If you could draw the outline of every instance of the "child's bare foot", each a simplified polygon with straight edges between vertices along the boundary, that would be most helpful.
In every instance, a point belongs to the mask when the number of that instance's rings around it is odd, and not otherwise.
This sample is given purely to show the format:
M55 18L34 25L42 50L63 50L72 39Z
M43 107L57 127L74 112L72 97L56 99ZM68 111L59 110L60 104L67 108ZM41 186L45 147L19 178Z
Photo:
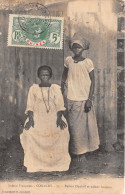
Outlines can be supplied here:
M83 155L81 155L77 157L78 162L85 163L87 162L87 160L85 156Z
M71 165L70 166L70 170L76 170L80 169L80 171L82 167L82 169L85 168L86 169L87 164L87 160L85 156L86 155L74 155L76 156L72 157Z

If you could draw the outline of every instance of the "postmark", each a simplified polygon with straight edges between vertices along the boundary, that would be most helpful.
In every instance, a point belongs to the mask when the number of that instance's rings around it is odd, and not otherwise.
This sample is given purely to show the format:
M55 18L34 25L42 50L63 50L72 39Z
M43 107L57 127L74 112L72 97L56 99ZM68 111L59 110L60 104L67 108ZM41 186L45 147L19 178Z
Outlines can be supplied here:
M9 20L8 39L8 46L23 47L33 47L37 48L56 49L62 49L63 47L63 18L61 17L53 17L49 18L45 16L28 15L14 14L10 14L9 16Z
M50 13L48 8L47 10L47 7L42 4L36 3L28 3L30 4L25 4L18 8L17 10L18 14L25 15L42 16L46 17L45 18L44 23L44 27L43 29L43 25L41 29L39 27L39 31L35 33L41 33L45 31L48 26L49 26L51 22L51 18ZM35 18L31 20L26 18L18 17L18 20L21 28L28 33L33 34L34 34L34 30L29 26L35 25L34 24L34 22L37 26L38 22L38 18L36 16ZM30 25L29 24L30 21Z

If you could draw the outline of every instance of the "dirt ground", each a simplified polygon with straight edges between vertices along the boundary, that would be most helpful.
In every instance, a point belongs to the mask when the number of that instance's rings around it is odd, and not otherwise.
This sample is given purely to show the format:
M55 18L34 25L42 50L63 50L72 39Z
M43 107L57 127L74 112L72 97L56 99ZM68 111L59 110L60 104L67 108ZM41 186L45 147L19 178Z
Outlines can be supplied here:
M88 153L87 152L86 157L87 161L82 163L75 160L72 161L70 167L69 171L61 173L62 172L41 173L43 172L33 173L26 173L26 169L23 165L23 150L20 144L19 139L18 137L14 137L12 138L6 142L2 143L0 149L0 180L40 180L45 181L64 180L68 179L66 180L78 179L82 177L96 177L100 176L105 177L123 178L124 176L124 153L123 149L122 149L118 151L106 152L102 150L98 150L94 152Z

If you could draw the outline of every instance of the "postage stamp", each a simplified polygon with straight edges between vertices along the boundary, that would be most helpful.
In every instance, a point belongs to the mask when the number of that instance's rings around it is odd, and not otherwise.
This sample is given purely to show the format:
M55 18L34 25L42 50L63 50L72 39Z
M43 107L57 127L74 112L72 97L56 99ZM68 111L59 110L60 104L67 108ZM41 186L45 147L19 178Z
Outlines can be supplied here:
M9 16L9 20L8 39L8 46L23 47L33 47L37 48L54 49L62 49L63 47L63 18L61 17L53 17L49 18L44 16L22 15L14 14L10 14Z

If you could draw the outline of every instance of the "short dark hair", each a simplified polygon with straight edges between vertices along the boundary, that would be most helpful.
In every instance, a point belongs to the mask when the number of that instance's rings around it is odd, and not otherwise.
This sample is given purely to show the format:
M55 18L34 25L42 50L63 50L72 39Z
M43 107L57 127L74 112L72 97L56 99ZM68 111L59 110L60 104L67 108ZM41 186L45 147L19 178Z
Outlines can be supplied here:
M46 66L40 66L37 71L37 74L38 78L41 71L42 70L48 70L50 74L50 77L52 77L52 71L51 67L44 65Z

